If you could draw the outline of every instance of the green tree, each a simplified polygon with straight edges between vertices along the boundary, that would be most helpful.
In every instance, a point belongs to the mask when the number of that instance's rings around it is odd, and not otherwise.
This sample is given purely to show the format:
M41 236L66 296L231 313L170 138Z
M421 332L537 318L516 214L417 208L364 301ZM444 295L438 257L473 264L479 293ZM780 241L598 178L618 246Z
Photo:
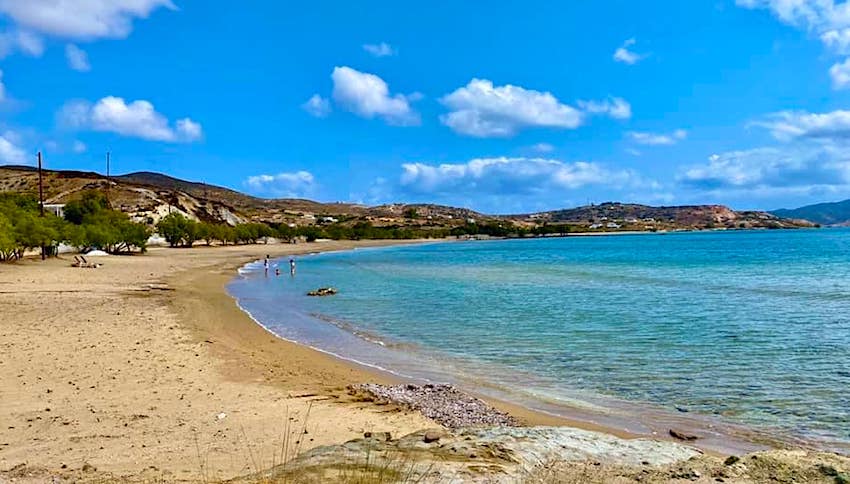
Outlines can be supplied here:
M126 214L109 208L109 204L104 194L93 190L84 193L80 199L68 203L65 207L65 219L72 224L72 228L65 230L73 245L85 249L99 249L112 253L129 252L136 248L145 251L150 231L145 225L131 221Z
M4 213L0 212L0 260L6 261L11 259L16 255L17 246L13 224Z
M102 193L94 190L84 192L81 199L69 202L64 206L64 217L67 221L80 226L86 216L98 213L107 210L109 206L106 196Z
M168 215L159 221L156 226L157 232L168 242L171 247L176 247L180 245L184 239L185 236L188 219L178 213L175 212Z

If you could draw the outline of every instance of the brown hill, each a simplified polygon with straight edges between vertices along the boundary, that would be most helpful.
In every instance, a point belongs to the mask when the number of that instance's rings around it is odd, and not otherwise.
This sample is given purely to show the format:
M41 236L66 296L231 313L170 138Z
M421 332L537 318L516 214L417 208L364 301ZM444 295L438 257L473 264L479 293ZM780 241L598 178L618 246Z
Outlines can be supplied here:
M809 222L782 218L765 212L737 211L718 205L658 207L614 202L533 214L507 216L487 215L467 209L431 204L390 204L372 207L349 203L323 203L300 199L266 199L254 197L228 188L183 180L153 172L138 172L109 178L95 172L45 170L43 174L46 203L64 203L79 197L84 191L93 189L107 191L112 206L131 215L135 220L152 224L171 212L176 211L194 219L233 224L250 221L307 225L339 221L346 223L367 221L379 226L396 225L430 227L450 227L474 223L510 223L525 227L533 227L544 223L577 225L585 229L606 230L657 230L723 228L783 228L813 226ZM2 166L0 170L0 192L9 191L38 194L38 177L35 168L23 166Z
M768 212L756 211L736 211L721 205L673 206L665 206L657 207L644 205L613 202L607 202L599 205L591 205L568 209L515 216L510 217L516 220L555 223L563 223L589 225L600 224L606 227L610 223L637 230L660 229L762 228L781 228L810 227L815 225L807 221L781 218Z
M367 220L377 225L460 225L472 218L483 220L489 218L470 210L434 205L416 205L396 204L371 207L349 203L323 203L301 199L266 199L250 196L228 188L183 180L153 172L139 172L107 178L95 172L43 170L44 195L46 203L61 204L80 197L82 192L93 189L107 191L112 206L131 215L135 220L153 224L173 210L193 219L234 224L249 221L310 225L328 220ZM38 195L38 176L35 168L24 166L2 166L0 170L0 192L9 191Z

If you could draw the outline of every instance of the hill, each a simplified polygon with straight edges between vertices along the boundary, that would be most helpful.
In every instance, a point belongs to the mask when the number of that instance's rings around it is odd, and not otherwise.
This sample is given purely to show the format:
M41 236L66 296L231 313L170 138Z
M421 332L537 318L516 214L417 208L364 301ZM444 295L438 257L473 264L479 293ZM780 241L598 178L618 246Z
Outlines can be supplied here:
M794 209L782 209L770 212L778 217L800 218L824 225L850 225L850 199L843 201L810 205Z
M561 224L587 224L602 229L613 228L631 230L719 229L780 228L809 227L814 225L807 221L780 217L766 212L754 211L736 211L721 205L675 206L665 206L657 207L644 205L613 202L607 202L599 205L589 205L575 208L522 215L511 216L510 218L526 222Z
M543 225L570 225L570 231L711 229L716 228L785 228L812 226L806 221L792 220L764 212L741 212L717 205L658 207L613 202L561 210L521 215L489 215L466 209L433 204L390 204L371 207L349 203L324 203L300 199L263 199L218 186L183 180L157 173L137 172L108 178L95 172L45 170L43 174L45 199L47 203L61 204L80 197L83 191L95 189L107 192L112 207L128 213L135 221L153 224L169 213L175 211L196 220L234 224L252 221L303 226L335 223L350 224L368 222L375 226L385 226L429 228L450 228L473 224L532 230ZM0 192L9 191L38 194L38 178L36 169L24 166L2 166L0 170Z
M437 226L441 227L465 224L469 219L490 220L495 219L469 210L428 204L394 204L371 207L349 203L323 203L301 199L266 199L255 197L227 188L179 179L162 174L149 172L139 172L109 177L93 172L43 170L43 177L45 202L51 204L62 204L80 197L85 190L101 190L107 192L112 206L131 215L134 220L151 224L155 223L170 212L176 211L192 219L233 224L251 221L308 225L339 221L368 221L377 226L396 225ZM38 177L36 169L26 166L0 166L0 192L9 191L38 195Z

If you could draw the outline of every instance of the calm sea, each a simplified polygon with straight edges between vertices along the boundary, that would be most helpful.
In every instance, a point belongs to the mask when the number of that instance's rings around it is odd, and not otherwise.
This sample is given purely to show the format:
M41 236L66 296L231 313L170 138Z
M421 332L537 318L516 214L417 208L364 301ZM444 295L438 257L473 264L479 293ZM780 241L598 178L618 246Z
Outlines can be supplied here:
M790 440L802 438L832 449L847 450L850 443L850 229L709 232L440 243L314 255L299 258L297 275L290 278L287 260L279 260L282 276L264 276L261 262L247 265L228 288L242 307L274 334L350 359L412 377L453 382L474 391L519 402L530 407L626 428L641 433L663 432L669 425L689 425L711 438L725 432L741 434L751 430ZM311 299L304 293L320 286L338 287L338 296Z

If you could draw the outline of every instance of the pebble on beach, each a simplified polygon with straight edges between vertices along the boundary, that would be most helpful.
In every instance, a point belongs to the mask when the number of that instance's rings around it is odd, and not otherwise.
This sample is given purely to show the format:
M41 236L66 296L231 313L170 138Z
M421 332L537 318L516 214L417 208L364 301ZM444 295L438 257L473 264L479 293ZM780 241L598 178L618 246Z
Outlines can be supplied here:
M401 405L418 411L427 417L451 429L487 426L517 426L518 422L511 416L494 408L483 401L460 391L451 385L443 384L431 384L419 385L407 384L390 386L374 384L363 384L352 387L356 391L362 391L377 399Z

